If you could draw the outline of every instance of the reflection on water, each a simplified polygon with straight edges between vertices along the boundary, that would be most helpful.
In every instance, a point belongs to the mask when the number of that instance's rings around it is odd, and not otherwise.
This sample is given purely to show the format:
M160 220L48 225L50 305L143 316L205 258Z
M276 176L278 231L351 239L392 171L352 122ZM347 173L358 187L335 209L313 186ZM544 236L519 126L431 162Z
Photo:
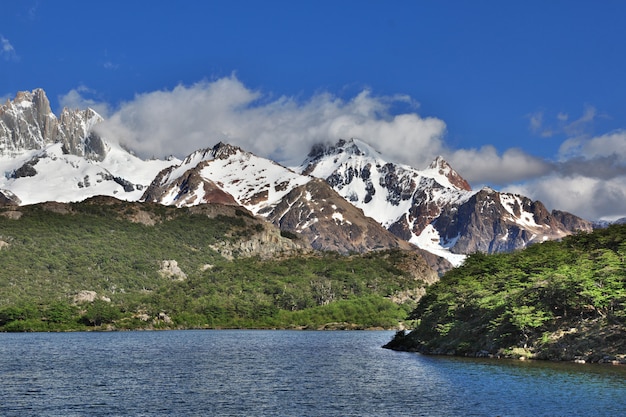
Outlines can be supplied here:
M434 357L379 348L393 336L393 332L211 331L169 331L159 332L0 334L0 416L45 416L164 416L247 415L264 416L381 416L385 415L446 416L490 416L621 415L626 409L626 367Z

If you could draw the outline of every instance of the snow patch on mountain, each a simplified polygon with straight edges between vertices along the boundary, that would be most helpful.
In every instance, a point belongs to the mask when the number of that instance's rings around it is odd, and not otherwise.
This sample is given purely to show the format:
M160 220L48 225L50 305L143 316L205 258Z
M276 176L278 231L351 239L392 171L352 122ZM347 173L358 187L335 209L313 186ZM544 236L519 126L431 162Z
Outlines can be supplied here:
M511 194L499 193L500 201L502 205L511 216L511 220L515 222L521 226L530 228L549 227L548 225L541 225L537 224L532 213L522 210L523 206L522 200L519 196Z
M431 225L427 225L420 235L412 237L409 242L414 244L420 248L439 256L447 260L455 267L460 266L466 258L466 255L462 254L455 254L450 252L450 248L454 246L458 237L449 241L444 243L437 230Z
M103 161L88 160L83 157L64 153L61 142L46 146L43 150L26 151L17 157L0 156L0 189L9 190L19 198L24 205L50 201L65 202L80 201L98 195L112 196L123 200L136 201L141 197L144 188L148 186L157 173L174 162L160 160L144 161L116 146L107 145L108 151ZM24 166L30 166L29 175L15 175Z
M243 205L257 215L262 209L275 205L293 188L308 183L312 178L302 176L271 161L246 152L239 152L237 156L222 160L216 160L204 167L201 172L202 176L211 179L219 185L223 190L232 195ZM259 198L262 194L264 198Z

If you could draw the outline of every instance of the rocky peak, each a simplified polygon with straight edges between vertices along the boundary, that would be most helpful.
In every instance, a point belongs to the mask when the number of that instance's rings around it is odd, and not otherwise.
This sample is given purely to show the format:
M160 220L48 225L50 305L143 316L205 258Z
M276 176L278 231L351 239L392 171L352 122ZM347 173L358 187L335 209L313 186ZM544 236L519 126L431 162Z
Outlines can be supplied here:
M429 165L428 169L437 171L438 174L446 177L451 184L459 189L467 191L471 191L472 189L469 183L454 170L445 159L441 156L437 156L437 158Z
M311 148L307 156L308 161L309 160L316 160L323 156L327 154L330 147L328 144L324 143L315 143Z
M333 145L315 145L301 169L303 173L326 180L342 197L363 210L364 214L373 218L396 236L448 257L453 262L459 262L458 254L465 254L477 251L488 252L509 251L524 247L531 243L560 238L577 230L589 230L591 225L581 219L565 214L548 212L541 202L534 202L524 197L499 192L487 187L474 192L468 182L456 172L444 158L439 155L426 169L420 170L407 166L388 162L373 148L357 139L342 140Z
M241 148L222 142L220 142L214 146L211 151L212 154L215 159L227 159L231 156L236 154L240 152L245 152Z
M218 188L255 213L269 205L277 203L292 187L311 181L310 177L300 175L289 169L270 160L258 156L231 145L220 143L213 147L197 151L187 157L181 164L169 167L161 171L145 193L143 199L168 205L189 206L203 200L211 189L214 195Z
M369 145L358 139L352 138L348 140L340 139L334 144L324 143L318 143L313 145L303 165L306 166L313 167L318 162L326 157L337 156L343 154L357 156L371 156L375 158L379 156L379 153Z
M97 112L90 108L83 110L71 110L64 107L59 120L59 128L60 132L58 140L63 143L63 153L84 156L88 159L102 161L106 155L107 151L106 146L101 138L92 128L104 120Z
M37 124L42 128L50 124L50 119L54 119L56 118L52 112L49 101L45 93L42 89L37 89L32 92L22 91L24 92L18 92L11 106L11 102L8 102L8 106L12 108L14 114L22 114L29 122ZM49 131L43 132L44 136L48 136L44 133L54 133L48 130Z
M18 92L14 100L0 107L0 143L3 149L3 153L14 154L23 149L39 149L47 144L52 142L58 131L57 121L55 116L51 111L49 102L43 90L39 89L30 92Z
M567 212L558 210L552 210L551 215L554 219L563 225L567 230L574 231L579 231L590 232L593 228L593 224L586 220ZM614 223L620 223L620 220L618 220ZM624 219L621 219L623 224Z
M339 140L335 147L339 153L344 152L350 155L361 156L368 154L370 150L369 146L355 138L352 138L348 140Z
M313 161L325 156L339 154L345 151L347 142L343 139L339 139L335 144L325 143L318 143L313 145L307 157L308 159ZM352 141L349 142L352 143Z
M82 110L74 110L64 109L59 120L51 110L50 103L43 89L36 89L31 92L26 91L18 92L13 101L8 100L6 104L0 106L0 154L11 155L17 155L30 150L39 150L51 144L62 143L64 152L97 160L102 160L106 154L106 147L99 136L92 131L93 127L103 119L92 109Z
M194 165L202 161L213 159L213 149L209 148L203 148L205 149L200 149L190 154L181 162L180 166Z
M199 204L216 203L227 205L238 205L234 197L223 190L213 181L202 176L201 172L208 162L205 160L192 167L181 175L173 179L169 177L177 167L170 167L163 170L159 173L155 179L146 189L140 201L153 202L161 202L170 196L176 206L191 206Z
M47 113L51 112L50 108L50 104L48 99L43 89L36 89L31 92L25 91L21 91L17 93L15 98L13 101L14 105L24 108L28 108L34 106L38 111Z

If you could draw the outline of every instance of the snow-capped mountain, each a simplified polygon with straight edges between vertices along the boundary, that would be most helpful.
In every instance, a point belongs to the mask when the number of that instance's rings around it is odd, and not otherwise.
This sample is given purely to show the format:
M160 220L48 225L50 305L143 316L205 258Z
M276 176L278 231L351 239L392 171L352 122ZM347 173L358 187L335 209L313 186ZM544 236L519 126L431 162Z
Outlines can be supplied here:
M256 215L264 217L284 230L305 236L314 248L344 252L362 252L370 250L393 248L411 249L410 245L387 231L374 220L363 215L362 211L353 206L340 196L324 181L308 176L299 174L274 162L227 144L220 143L212 148L198 151L190 155L181 163L167 168L160 172L144 194L141 200L182 207L212 202L241 205Z
M312 178L298 174L274 162L245 151L237 147L218 142L214 147L196 151L185 158L180 164L171 166L160 172L142 197L143 201L158 202L165 205L190 206L213 201L216 188L229 195L233 204L240 204L255 214L274 206L291 190L312 180ZM218 198L229 199L222 194Z
M361 141L354 139L347 141L341 140L334 145L319 145L313 148L299 171L325 180L342 196L397 236L427 250L445 257L455 264L460 263L466 254L478 251L491 253L522 248L531 243L560 238L579 230L591 231L591 223L565 212L555 211L549 213L541 202L531 200L523 196L498 192L489 188L473 191L470 186L443 158L439 157L426 169L418 170L409 166L388 162L372 147Z
M143 195L144 189L163 168L178 161L144 161L134 156L114 142L107 142L92 131L93 127L103 119L94 110L76 110L64 109L58 119L51 110L49 102L43 90L38 89L31 92L19 92L13 101L8 101L0 107L0 173L0 192L6 201L21 204L32 204L47 201L69 202L82 200L97 195L106 195L125 200L136 201Z

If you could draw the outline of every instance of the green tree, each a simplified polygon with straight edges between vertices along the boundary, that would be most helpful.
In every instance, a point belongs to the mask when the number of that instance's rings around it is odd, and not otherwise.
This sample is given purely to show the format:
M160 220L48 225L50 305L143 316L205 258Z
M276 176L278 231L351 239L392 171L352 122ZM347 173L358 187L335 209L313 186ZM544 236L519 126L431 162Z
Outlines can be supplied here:
M66 302L62 301L58 301L49 305L45 310L44 315L48 322L53 323L69 323L75 320L77 316L77 307L73 306Z
M121 313L119 309L108 302L99 299L93 301L82 316L83 322L89 325L98 326L111 323L121 317Z
M547 321L552 318L545 311L540 310L533 306L523 305L524 306L513 307L507 314L510 321L522 334L524 338L524 348L528 348L528 342L531 332L540 327Z

